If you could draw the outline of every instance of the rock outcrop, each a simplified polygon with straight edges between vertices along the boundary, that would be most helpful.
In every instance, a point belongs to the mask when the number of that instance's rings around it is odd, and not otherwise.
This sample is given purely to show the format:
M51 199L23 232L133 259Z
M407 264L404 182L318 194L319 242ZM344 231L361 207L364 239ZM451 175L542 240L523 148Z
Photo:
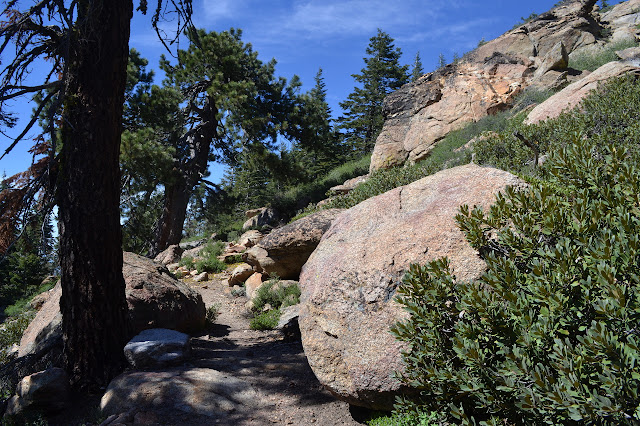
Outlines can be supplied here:
M534 124L548 119L557 117L564 111L573 109L593 90L597 89L601 83L620 76L631 73L640 76L640 67L624 62L611 62L602 66L592 73L576 82L573 83L535 107L529 114L524 122L527 124Z
M332 222L342 210L338 209L330 209L318 212L298 220L273 231L243 255L245 262L253 266L254 270L277 276L284 279L297 279L302 267L318 244L324 232L328 229Z
M310 365L321 383L334 394L352 404L377 409L390 409L401 385L393 378L393 372L403 370L400 353L402 346L389 332L389 328L399 320L405 318L406 313L394 300L395 291L410 263L423 263L447 255L457 277L464 280L476 277L484 271L485 264L467 243L454 218L461 203L488 208L497 193L509 185L520 185L521 181L509 173L491 168L483 168L472 164L446 170L365 201L339 215L303 268L300 279L302 293L299 322L304 350Z
M422 77L415 82L406 85L386 98L383 107L385 124L376 142L371 161L371 171L418 161L427 157L433 146L450 132L469 122L511 107L515 97L524 89L534 83L539 87L546 84L556 87L569 77L556 71L567 66L567 56L576 49L595 44L601 28L591 12L596 0L567 1L534 20L514 29L468 53L460 63L450 65Z

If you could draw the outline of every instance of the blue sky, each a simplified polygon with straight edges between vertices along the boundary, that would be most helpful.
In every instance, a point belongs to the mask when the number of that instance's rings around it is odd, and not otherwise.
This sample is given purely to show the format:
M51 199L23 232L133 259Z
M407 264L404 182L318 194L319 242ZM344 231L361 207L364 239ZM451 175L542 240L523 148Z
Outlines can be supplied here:
M323 68L329 102L335 118L340 115L339 102L344 100L353 89L355 83L351 75L361 71L368 41L380 28L394 38L396 46L403 50L402 63L411 64L419 50L425 72L432 71L436 66L441 52L451 62L454 52L461 55L477 46L479 39L490 40L504 33L523 17L549 10L558 0L490 0L481 2L468 0L399 0L394 2L381 0L194 0L194 22L197 27L212 31L222 31L233 27L243 29L243 41L251 43L264 62L274 58L278 61L277 74L289 79L295 74L301 77L304 92L313 86L313 80L319 68ZM133 18L130 47L137 48L156 70L160 55L167 52L158 41L150 23L150 17L137 13ZM27 139L15 151L0 161L0 175L4 170L9 176L25 169L30 159L26 151L30 145ZM22 118L28 119L31 109L25 100L17 103L16 110ZM212 180L217 181L222 173L221 167L211 166ZM0 148L2 152L10 144L9 140L0 136ZM172 26L168 23L166 27L169 32ZM161 83L158 74L155 82Z

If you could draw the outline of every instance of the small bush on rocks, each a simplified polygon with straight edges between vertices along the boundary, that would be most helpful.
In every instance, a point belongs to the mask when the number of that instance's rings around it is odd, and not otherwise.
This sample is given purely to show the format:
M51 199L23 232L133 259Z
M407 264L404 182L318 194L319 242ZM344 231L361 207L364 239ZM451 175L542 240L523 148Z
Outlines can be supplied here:
M475 282L461 282L454 277L445 258L420 266L413 265L398 290L398 300L411 314L409 319L394 326L393 333L410 347L403 355L406 367L400 381L417 389L421 397L416 401L403 400L398 409L402 412L437 411L441 420L461 424L637 424L640 420L640 290L640 171L632 154L615 141L603 144L598 140L580 137L548 158L546 180L538 179L521 192L511 189L498 196L489 213L463 206L456 220L470 243L487 262L487 272Z
M278 323L280 316L280 310L286 307L298 304L301 293L299 286L295 284L287 286L282 286L280 279L274 278L265 283L258 289L253 302L252 310L254 317L251 323L251 328L260 330L273 329ZM272 308L266 312L262 312L267 304Z
M258 330L269 330L274 329L277 325L279 321L280 315L280 311L276 309L260 313L250 320L250 325L251 329Z

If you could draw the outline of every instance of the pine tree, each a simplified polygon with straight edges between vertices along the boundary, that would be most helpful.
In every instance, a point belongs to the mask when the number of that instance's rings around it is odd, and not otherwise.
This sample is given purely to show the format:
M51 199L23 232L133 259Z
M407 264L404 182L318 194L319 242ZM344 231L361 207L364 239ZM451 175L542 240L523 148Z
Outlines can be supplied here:
M323 175L331 169L340 164L344 157L344 148L340 142L339 136L332 127L331 110L326 99L327 94L322 67L315 77L315 85L310 91L299 96L298 107L288 120L291 127L290 134L297 142L295 146L297 159L301 164L302 169L306 172L306 180L313 180Z
M379 29L377 35L371 38L366 51L367 57L363 58L365 65L360 74L353 74L352 76L360 86L354 87L354 91L340 105L345 114L338 119L339 127L344 131L343 136L346 142L356 154L365 154L372 151L376 139L382 128L384 121L382 110L382 104L385 97L390 93L408 82L408 65L400 65L401 49L394 46L394 40L386 33Z
M420 54L419 50L416 54L412 70L412 76L411 81L415 81L423 75L424 73L423 67L420 55Z
M440 53L438 60L438 68L444 68L447 64L445 56L443 53Z

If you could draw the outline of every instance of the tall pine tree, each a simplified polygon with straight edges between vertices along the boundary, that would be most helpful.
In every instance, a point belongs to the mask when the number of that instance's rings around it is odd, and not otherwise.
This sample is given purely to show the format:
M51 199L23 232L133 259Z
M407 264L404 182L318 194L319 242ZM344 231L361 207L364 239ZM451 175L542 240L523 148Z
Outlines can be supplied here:
M412 66L411 81L413 82L420 78L424 73L423 67L420 55L420 54L419 50L416 54L414 61L413 68Z
M367 57L363 58L365 65L360 74L352 74L358 85L345 101L339 103L345 114L338 119L339 129L343 130L345 141L355 153L362 155L372 151L376 139L382 128L384 121L382 106L384 98L391 92L396 90L409 81L408 70L408 65L400 65L399 61L402 54L401 49L394 46L394 40L379 28L376 36L372 37L366 51Z

